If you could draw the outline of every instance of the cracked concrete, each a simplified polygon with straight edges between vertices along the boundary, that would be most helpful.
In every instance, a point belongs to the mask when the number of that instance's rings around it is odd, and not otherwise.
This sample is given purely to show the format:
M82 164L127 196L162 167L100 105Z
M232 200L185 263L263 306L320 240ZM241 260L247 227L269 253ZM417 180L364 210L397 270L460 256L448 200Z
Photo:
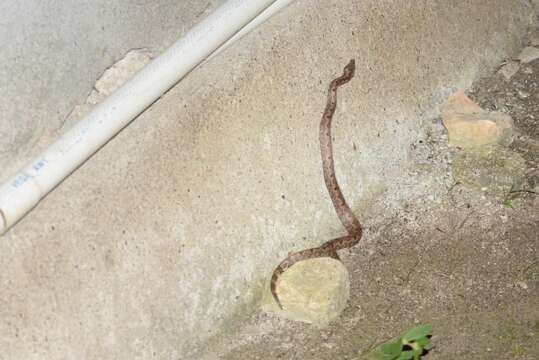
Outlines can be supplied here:
M481 72L517 50L533 12L524 0L499 0L404 2L369 0L323 1L299 0L232 47L191 73L58 187L0 240L0 294L0 359L42 358L129 359L171 358L193 359L208 341L237 326L257 311L272 268L290 251L319 244L342 231L325 190L320 167L317 132L319 118L324 108L326 85L352 57L356 59L358 75L341 91L334 126L337 174L353 211L368 214L374 202L393 212L408 198L434 202L443 187L439 176L416 178L407 148L425 135L420 122L433 115L437 106L451 91L467 87ZM34 66L33 52L21 52L22 60L2 68L1 78L15 78L5 90L1 108L10 125L2 128L2 168L12 170L49 140L67 113L92 88L93 80L119 56L134 47L160 48L181 33L172 14L165 15L164 27L175 30L154 43L159 31L139 39L152 25L121 27L115 16L124 12L116 1L117 13L111 12L103 23L122 28L114 42L114 55L103 56L99 47L82 47L77 58L91 57L83 64L64 64L62 75L55 74L52 94ZM154 10L162 14L190 9L182 24L192 24L200 13L214 7L219 1L204 3L191 1L141 9L143 18L159 19ZM72 55L73 47L40 47L42 65L51 68L64 52ZM53 44L69 44L73 35L59 29L74 27L86 32L72 21L42 31L56 31ZM16 124L16 109L26 108L25 122ZM90 31L85 41L100 43L104 37ZM97 2L90 9L97 14L111 7ZM1 56L13 62L13 49ZM52 2L42 4L53 12Z

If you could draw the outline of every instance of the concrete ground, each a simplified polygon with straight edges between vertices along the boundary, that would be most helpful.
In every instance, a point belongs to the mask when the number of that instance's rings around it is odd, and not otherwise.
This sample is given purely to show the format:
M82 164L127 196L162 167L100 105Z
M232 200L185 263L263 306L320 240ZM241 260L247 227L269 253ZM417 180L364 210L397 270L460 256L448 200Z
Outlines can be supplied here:
M272 268L290 251L316 245L342 232L322 182L316 130L325 101L326 86L350 58L356 58L357 76L341 93L334 129L337 173L353 211L362 214L368 226L390 220L410 203L432 206L442 203L451 180L444 168L421 171L410 145L429 139L429 125L441 101L453 90L468 88L474 79L517 51L534 13L526 0L499 0L403 2L373 0L329 2L308 0L296 2L221 55L191 73L49 195L0 241L0 303L0 359L141 359L160 358L191 359L199 357L206 344L214 344L256 314ZM45 1L32 12L11 1L3 3L2 24L13 33L3 50L0 76L8 80L0 107L7 120L2 126L2 179L63 129L64 122L74 105L82 102L100 73L132 47L160 49L220 2L161 3L138 8L117 2L109 6L102 3L70 11ZM28 28L44 32L19 37L13 15L30 14ZM101 27L77 17L86 10L102 21ZM57 15L59 27L38 25L58 14L66 14L67 20Z

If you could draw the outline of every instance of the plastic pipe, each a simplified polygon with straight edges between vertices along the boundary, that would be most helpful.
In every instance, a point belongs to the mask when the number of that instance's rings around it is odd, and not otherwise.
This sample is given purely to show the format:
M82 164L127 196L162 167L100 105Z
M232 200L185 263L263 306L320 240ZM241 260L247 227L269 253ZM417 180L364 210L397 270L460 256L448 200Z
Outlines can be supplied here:
M213 57L230 46L231 44L240 39L245 35L264 22L281 10L291 3L294 0L276 0L268 7L261 13L239 31L231 38L228 40L213 53L211 55L209 59Z
M162 54L144 68L107 98L36 158L0 187L0 234L4 233L30 210L49 192L122 129L182 78L221 46L230 39L242 28L267 9L264 16L274 13L290 2L290 0L278 1L280 3L271 10L267 8L276 1L270 0L229 0L192 29ZM255 21L249 26L253 27L262 21Z

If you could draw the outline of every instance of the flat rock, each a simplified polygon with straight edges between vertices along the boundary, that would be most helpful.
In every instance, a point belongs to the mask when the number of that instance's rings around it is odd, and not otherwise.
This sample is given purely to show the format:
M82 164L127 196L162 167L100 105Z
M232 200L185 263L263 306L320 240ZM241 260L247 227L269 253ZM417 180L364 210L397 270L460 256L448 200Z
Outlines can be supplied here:
M533 46L529 46L524 48L520 54L519 53L518 60L522 63L528 63L535 60L539 58L539 48Z
M504 147L497 145L492 146L484 146L467 149L458 152L453 160L453 174L455 181L476 189L492 194L504 196L512 189L521 189L525 183L525 178L526 164L524 159L518 154Z
M491 112L483 110L480 106L467 97L461 90L455 94L451 95L441 109L443 123L448 132L449 145L464 148L468 148L476 146L498 144L506 146L512 142L514 124L512 119L509 115L499 112Z
M264 297L263 310L274 313L283 318L291 320L309 323L322 327L339 317L346 306L349 296L350 286L348 270L340 261L330 258L316 258L298 262L282 274L277 284L277 290L283 309L279 308L268 290Z

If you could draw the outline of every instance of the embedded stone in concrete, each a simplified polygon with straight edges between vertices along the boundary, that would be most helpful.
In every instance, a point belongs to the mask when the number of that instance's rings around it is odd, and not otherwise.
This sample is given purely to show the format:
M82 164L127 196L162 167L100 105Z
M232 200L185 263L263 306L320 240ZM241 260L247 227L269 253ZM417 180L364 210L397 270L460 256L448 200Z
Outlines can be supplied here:
M518 154L508 149L501 146L483 146L463 150L457 153L453 161L453 174L455 181L491 194L504 195L512 189L521 189L525 183L525 173L526 167L525 160Z
M515 61L510 61L501 67L498 71L498 73L502 75L505 80L505 81L509 81L518 71L520 67L519 63Z
M278 284L278 295L284 309L280 310L270 294L266 296L264 310L274 312L280 316L287 319L309 323L322 327L340 316L346 306L349 296L349 277L347 269L340 261L330 258L316 258L298 262L281 275Z
M520 54L519 53L518 60L522 63L528 63L533 61L539 58L539 48L533 46L529 46L525 48L524 48Z
M93 90L86 101L91 104L96 104L109 95L134 75L147 64L150 62L153 56L151 52L147 49L142 48L129 51L124 57L108 68L96 82Z
M103 72L99 79L96 80L93 89L84 102L75 106L64 122L63 127L67 129L71 127L80 119L91 111L95 105L99 103L105 99L117 89L136 74L140 70L151 61L155 54L148 49L141 48L131 50L123 57Z
M450 97L446 103L442 108L442 117L443 123L448 132L449 140L449 145L467 148L482 145L500 144L506 146L512 142L513 138L513 120L509 115L499 112L489 112L484 110L470 99L462 92L458 92Z

